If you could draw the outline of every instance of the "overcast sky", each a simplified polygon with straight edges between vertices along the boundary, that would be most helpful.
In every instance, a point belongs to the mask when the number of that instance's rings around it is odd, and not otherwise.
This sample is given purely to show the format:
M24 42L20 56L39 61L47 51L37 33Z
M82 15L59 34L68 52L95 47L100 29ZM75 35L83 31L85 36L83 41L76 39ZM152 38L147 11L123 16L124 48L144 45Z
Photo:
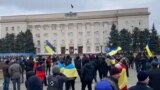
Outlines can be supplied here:
M146 7L150 10L149 11L151 14L149 18L150 28L154 22L156 28L160 34L160 0L0 0L0 16L20 15L36 14L53 13L61 13L73 11L74 12L94 11L101 10L107 10L118 9L135 8L142 8ZM72 3L74 6L74 8L72 10L70 6Z

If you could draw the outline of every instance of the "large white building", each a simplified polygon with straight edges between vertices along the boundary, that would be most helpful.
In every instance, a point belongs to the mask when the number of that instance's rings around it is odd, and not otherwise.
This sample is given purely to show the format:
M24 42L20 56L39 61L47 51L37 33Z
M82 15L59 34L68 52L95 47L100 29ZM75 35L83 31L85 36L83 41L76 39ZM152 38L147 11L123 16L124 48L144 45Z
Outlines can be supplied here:
M80 12L76 12L62 13L48 14L28 15L6 16L4 16L0 17L0 38L1 38L5 37L6 33L13 33L16 35L20 32L25 30L30 29L33 35L34 42L36 49L37 54L47 53L46 52L44 48L45 42L47 39L50 43L55 45L57 49L57 54L66 53L98 53L102 51L102 53L107 46L108 37L111 30L112 23L116 25L118 30L120 30L124 28L130 30L128 31L132 31L134 27L139 27L137 28L143 29L148 28L149 24L149 13L147 8L137 8L135 9L130 9L112 10L102 11Z

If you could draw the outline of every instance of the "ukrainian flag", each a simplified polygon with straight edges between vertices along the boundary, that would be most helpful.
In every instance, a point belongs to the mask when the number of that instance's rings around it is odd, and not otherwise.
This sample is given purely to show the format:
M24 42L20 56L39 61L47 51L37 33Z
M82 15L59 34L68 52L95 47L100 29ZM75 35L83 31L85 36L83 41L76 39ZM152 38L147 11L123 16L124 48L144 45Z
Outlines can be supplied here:
M149 57L153 57L153 55L149 47L150 46L150 42L148 42L145 48Z
M46 43L45 48L48 53L48 54L52 55L55 54L56 50L55 46L51 45L51 42L50 44L47 40Z
M119 46L116 48L114 48L110 50L107 54L107 55L112 56L116 54L117 54L118 50L119 51L123 49Z
M77 70L73 64L70 64L66 66L61 69L61 73L63 73L67 78L71 78L78 77L78 73Z

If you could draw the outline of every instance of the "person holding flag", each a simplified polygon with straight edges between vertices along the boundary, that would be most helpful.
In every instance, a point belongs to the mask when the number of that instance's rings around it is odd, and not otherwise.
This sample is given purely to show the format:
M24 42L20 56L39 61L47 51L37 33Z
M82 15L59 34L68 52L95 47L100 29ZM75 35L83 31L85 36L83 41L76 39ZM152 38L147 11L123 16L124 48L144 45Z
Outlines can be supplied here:
M127 87L128 80L126 72L126 67L123 63L125 59L126 58L122 58L115 66L116 67L119 69L120 69L121 73L120 72L120 76L118 80L118 85L120 90L128 90Z
M65 66L61 68L61 73L63 73L67 78L66 85L65 83L66 87L66 90L69 90L71 86L72 88L72 90L75 90L75 80L78 76L78 74L77 70L73 64L72 65L72 61L70 57L71 56L67 56L66 61L65 59L66 63L65 61Z

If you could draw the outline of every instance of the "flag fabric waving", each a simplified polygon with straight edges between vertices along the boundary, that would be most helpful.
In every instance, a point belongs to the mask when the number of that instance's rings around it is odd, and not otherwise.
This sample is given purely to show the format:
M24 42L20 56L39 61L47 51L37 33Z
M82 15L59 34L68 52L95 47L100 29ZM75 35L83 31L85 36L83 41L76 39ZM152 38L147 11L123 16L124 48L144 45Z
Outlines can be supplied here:
M50 41L46 41L46 43L45 48L48 53L48 54L52 55L55 54L56 50L56 47L52 45L50 45L52 44L48 42Z
M119 46L116 48L114 48L110 50L107 54L107 55L112 56L116 54L117 54L118 50L119 51L123 49Z
M78 77L78 73L77 70L73 64L70 64L66 66L61 69L61 73L62 73L68 78Z
M150 42L148 42L145 48L149 57L153 57L153 55L150 49Z

